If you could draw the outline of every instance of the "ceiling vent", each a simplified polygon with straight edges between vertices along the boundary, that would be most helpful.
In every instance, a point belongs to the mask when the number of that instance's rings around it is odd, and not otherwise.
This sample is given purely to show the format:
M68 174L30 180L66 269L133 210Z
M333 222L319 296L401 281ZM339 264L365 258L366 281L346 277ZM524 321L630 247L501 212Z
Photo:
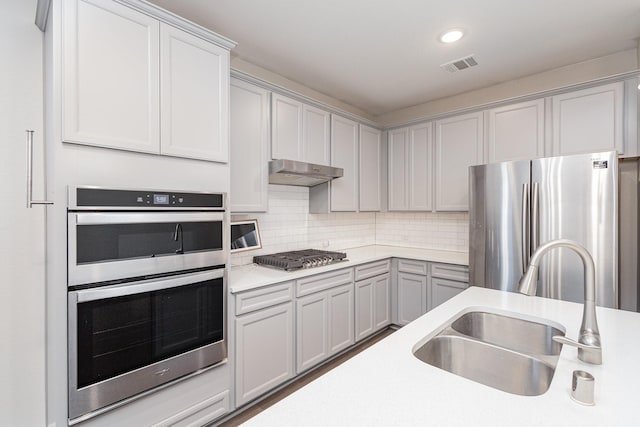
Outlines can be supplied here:
M478 65L478 63L472 54L468 56L460 59L459 59L440 65L441 68L451 73L463 70Z

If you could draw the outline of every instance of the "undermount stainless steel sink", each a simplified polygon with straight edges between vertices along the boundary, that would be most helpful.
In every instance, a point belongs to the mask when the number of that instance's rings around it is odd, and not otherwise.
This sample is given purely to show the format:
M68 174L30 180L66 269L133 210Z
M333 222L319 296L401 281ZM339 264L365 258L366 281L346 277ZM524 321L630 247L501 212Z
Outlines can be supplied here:
M451 328L460 333L494 345L529 354L538 355L559 355L562 345L552 340L554 335L565 335L562 331L550 325L521 319L493 313L475 311L464 314L451 324Z
M482 311L473 311L462 314L444 327L440 333L415 349L414 354L418 359L430 365L502 391L525 396L536 396L545 393L549 387L553 377L562 345L553 341L552 337L556 335L564 335L564 331L543 321L534 321L506 315Z

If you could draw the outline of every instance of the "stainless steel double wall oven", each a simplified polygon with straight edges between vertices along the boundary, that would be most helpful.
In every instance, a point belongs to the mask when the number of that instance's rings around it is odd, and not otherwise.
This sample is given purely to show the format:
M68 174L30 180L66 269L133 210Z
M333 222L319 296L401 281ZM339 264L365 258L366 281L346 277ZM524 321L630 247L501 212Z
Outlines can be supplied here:
M227 356L226 293L226 255L227 229L224 193L205 193L110 189L91 187L70 187L68 211L68 339L69 374L69 419L79 421L100 412L105 407L119 403L180 378L225 361Z

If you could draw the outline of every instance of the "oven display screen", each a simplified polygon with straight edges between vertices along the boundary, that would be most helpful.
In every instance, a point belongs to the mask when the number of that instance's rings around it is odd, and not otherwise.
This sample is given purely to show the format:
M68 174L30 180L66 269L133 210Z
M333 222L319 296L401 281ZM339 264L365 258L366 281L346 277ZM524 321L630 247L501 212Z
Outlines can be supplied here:
M169 205L169 195L165 194L154 194L153 197L153 204L156 205Z

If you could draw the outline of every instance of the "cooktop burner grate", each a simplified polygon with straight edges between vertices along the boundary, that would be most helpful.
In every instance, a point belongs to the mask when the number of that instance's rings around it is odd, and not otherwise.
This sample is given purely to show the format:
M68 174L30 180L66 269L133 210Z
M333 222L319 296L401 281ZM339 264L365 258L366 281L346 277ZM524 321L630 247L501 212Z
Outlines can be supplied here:
M346 253L327 251L312 249L284 252L260 256L254 256L253 261L257 264L272 267L288 271L303 268L310 268L329 264L346 260Z

